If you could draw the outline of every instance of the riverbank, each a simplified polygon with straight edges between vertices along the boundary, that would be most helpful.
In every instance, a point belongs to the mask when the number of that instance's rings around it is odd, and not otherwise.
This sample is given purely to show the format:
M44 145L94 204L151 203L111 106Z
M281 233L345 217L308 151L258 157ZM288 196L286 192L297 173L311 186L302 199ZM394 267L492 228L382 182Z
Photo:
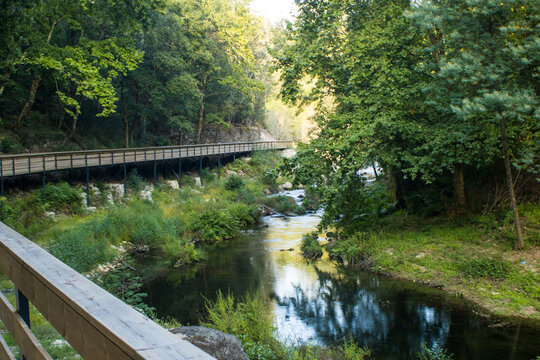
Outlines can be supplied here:
M345 266L358 267L397 278L405 279L440 288L456 296L463 297L476 303L485 315L509 316L540 321L540 205L529 204L520 207L524 231L527 238L525 251L514 250L513 227L510 216L506 214L498 217L494 214L464 218L442 218L427 220L408 216L402 212L395 213L387 217L377 226L375 231L359 232L336 241L331 239L326 247L331 257Z

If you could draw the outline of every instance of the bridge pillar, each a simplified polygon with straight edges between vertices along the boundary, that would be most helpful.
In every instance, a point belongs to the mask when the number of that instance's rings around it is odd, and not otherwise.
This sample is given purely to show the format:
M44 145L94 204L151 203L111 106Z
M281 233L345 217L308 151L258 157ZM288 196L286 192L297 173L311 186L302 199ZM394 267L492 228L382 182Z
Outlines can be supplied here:
M204 157L200 156L200 163L199 161L200 165L199 167L200 181L202 187L203 185L203 172L202 174L203 168L203 158Z
M25 295L18 289L16 289L16 304L17 312L29 328L30 328L30 321L29 302ZM21 353L21 360L26 360L26 358L23 353L22 355Z
M219 154L218 156L218 180L220 180L221 174L221 158Z
M180 188L181 186L181 179L182 173L181 158L179 158L178 161L178 184Z
M4 194L4 184L3 173L2 166L2 162L0 159L0 196L3 196Z
M157 186L157 162L155 158L154 160L154 188L158 187Z

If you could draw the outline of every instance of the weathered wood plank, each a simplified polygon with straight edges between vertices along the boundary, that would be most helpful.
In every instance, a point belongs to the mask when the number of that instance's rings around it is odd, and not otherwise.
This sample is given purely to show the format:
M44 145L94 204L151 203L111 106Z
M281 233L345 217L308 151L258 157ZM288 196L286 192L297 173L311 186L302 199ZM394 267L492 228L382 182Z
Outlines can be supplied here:
M93 359L213 359L209 355L187 342L172 334L70 268L32 242L17 233L0 222L0 271L7 275L11 280L49 321L84 358Z
M14 356L5 340L4 339L0 333L0 360L16 360L15 356Z
M35 337L24 321L5 297L4 295L0 293L0 318L12 336L13 336L21 351L25 356L27 358L31 360L53 360L47 353Z

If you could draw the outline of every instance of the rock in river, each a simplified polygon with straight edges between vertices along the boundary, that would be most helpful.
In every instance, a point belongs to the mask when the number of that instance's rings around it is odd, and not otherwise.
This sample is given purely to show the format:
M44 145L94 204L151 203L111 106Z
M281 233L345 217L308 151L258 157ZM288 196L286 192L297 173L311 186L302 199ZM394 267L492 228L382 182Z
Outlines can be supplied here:
M244 353L241 342L234 336L214 329L198 326L186 326L169 330L174 334L176 334L219 360L249 360L248 356Z

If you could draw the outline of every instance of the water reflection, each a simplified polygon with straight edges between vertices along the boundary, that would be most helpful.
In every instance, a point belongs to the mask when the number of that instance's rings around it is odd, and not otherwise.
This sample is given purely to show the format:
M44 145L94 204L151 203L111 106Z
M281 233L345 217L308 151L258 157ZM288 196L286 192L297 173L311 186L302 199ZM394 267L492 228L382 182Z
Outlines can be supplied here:
M208 260L187 274L178 270L165 270L146 285L145 291L149 294L148 303L157 308L159 317L172 316L184 324L197 324L204 313L204 298L215 299L217 290L230 291L237 297L257 292L273 300L272 310L279 336L292 343L312 342L324 344L334 344L350 334L361 344L366 344L375 351L375 359L412 359L423 343L432 344L437 342L449 349L456 359L531 359L540 353L537 344L539 326L528 323L517 326L491 327L489 322L477 315L469 305L440 291L404 281L394 280L372 274L338 269L326 259L314 265L302 260L298 250L302 235L313 230L320 220L320 213L291 218L277 216L266 218L269 228L253 231L235 242L208 251ZM293 197L300 192L292 192Z

